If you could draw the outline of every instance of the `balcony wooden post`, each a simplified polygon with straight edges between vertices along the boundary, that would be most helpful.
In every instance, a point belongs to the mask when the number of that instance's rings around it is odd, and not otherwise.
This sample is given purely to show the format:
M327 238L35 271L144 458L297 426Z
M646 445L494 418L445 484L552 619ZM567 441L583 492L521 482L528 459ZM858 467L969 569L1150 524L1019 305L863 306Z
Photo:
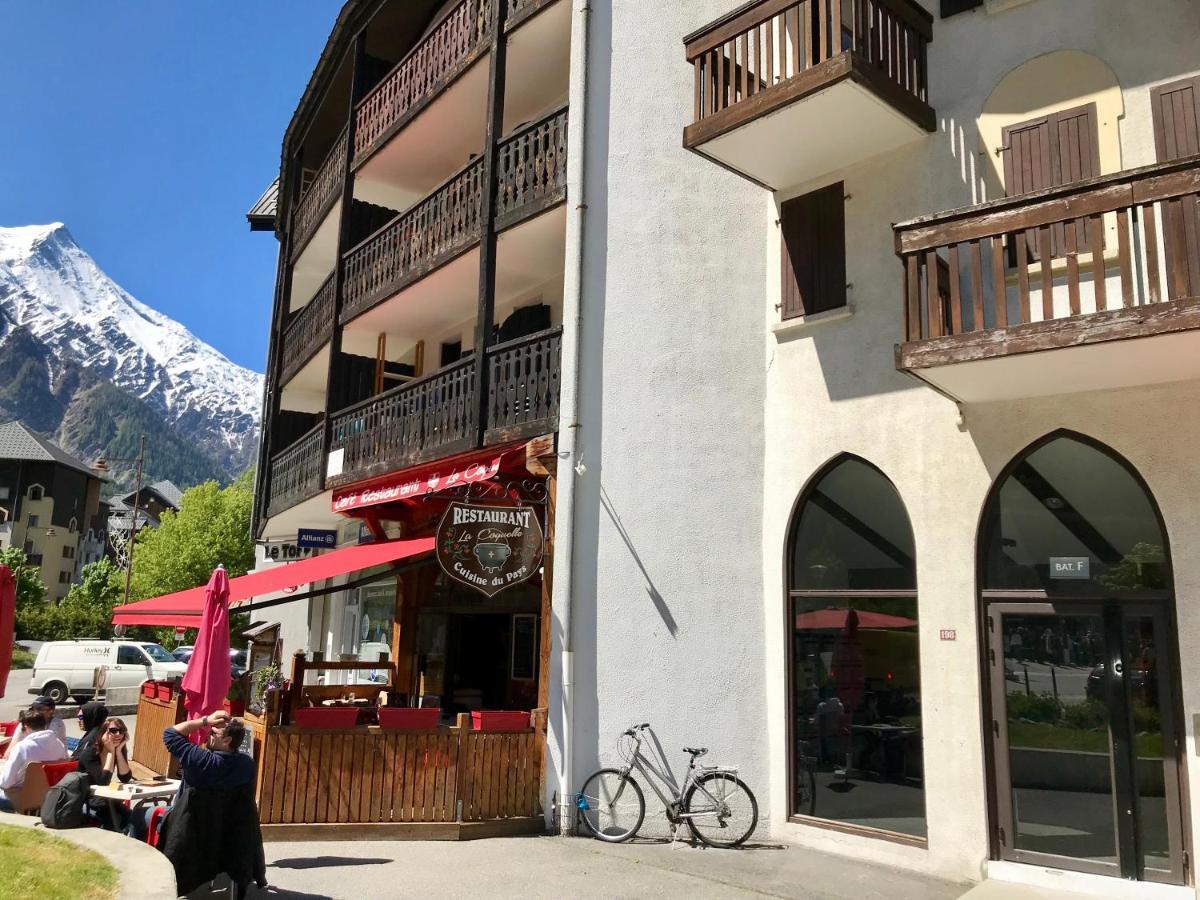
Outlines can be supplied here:
M346 276L345 252L350 248L354 181L352 171L353 155L348 149L344 156L342 178L342 187L334 278L332 325L326 383L323 438L320 450L321 457L320 490L325 488L328 455L332 440L332 422L336 407L343 404L334 402L335 395L333 389L337 377L341 353L343 329L340 322L344 299ZM352 63L350 96L348 100L346 135L347 148L354 147L356 127L355 109L365 90L366 35L361 31L356 37L350 52Z
M488 103L482 178L483 200L481 214L479 292L475 346L475 381L477 396L476 445L482 445L486 429L489 391L488 379L487 348L491 340L494 322L495 302L497 236L495 227L498 159L503 132L506 67L506 38L504 27L508 3L501 0L494 0L490 34L489 79Z

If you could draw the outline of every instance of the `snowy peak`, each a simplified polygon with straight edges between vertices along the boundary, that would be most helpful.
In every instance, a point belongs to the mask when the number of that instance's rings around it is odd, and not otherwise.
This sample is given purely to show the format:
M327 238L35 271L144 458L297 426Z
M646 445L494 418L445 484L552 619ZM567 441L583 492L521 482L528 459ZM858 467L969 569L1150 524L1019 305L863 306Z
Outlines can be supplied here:
M0 309L8 323L5 334L20 326L51 351L51 379L56 381L77 366L114 385L163 415L166 421L233 470L249 463L257 440L263 377L235 364L177 322L142 303L116 284L77 243L63 222L0 229Z

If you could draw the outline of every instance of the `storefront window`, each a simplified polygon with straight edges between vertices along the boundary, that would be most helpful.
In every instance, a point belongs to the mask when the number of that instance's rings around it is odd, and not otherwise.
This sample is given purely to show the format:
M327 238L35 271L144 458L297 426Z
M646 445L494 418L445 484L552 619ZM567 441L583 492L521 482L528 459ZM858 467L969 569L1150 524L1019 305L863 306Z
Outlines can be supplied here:
M789 568L791 639L791 813L921 837L926 835L919 665L918 612L912 532L900 496L882 473L860 459L845 456L820 475L801 501L791 534Z
M1097 447L1071 436L1058 436L1022 457L1003 481L993 502L989 504L982 542L987 549L984 589L1033 590L1101 595L1141 590L1165 589L1170 582L1162 530L1146 489L1123 463Z

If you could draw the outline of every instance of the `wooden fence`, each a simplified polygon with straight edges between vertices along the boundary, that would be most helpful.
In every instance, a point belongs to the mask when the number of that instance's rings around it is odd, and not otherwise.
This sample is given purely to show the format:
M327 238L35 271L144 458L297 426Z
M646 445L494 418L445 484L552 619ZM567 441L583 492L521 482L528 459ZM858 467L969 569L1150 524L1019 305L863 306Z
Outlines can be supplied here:
M139 695L138 709L133 752L133 761L157 774L178 777L178 763L167 751L162 739L163 731L183 720L185 716L182 694L177 694L169 701Z
M542 767L544 751L544 717L538 710L534 717L538 727L514 734L472 732L462 716L457 726L428 731L387 731L376 728L317 731L288 726L267 729L260 756L259 814L262 825L298 824L453 823L536 817L542 814Z

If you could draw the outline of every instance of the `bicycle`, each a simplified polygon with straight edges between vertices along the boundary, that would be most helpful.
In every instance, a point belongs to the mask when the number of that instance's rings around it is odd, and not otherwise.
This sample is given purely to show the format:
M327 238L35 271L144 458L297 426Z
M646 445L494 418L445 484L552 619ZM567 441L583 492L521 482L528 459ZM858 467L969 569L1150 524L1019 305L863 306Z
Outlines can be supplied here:
M712 847L733 848L743 844L756 827L758 815L757 803L752 791L738 778L736 767L698 766L696 760L708 752L707 748L682 748L690 758L684 783L677 791L667 763L661 763L667 772L660 771L642 752L643 732L654 734L648 722L626 729L618 740L618 748L626 764L623 768L603 768L589 776L576 798L580 823L599 840L615 843L626 841L635 836L643 824L646 808L645 794L631 773L635 768L643 775L665 807L668 820L674 829L685 822L698 840Z

